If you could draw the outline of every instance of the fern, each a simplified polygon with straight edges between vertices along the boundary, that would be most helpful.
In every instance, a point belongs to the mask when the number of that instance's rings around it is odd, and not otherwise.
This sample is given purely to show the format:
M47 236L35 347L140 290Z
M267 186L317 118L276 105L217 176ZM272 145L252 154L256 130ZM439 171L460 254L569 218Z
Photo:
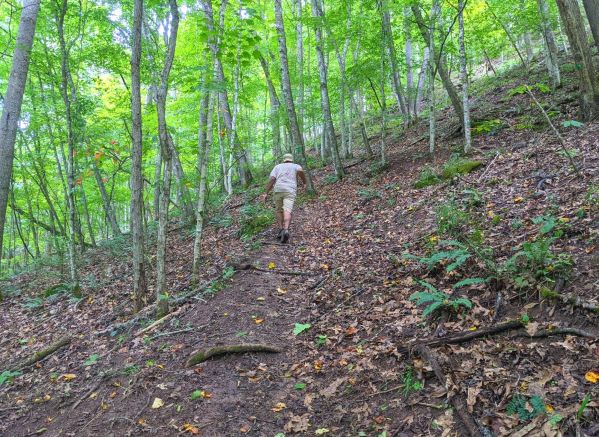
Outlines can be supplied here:
M454 299L447 294L439 290L430 283L423 281L417 281L420 285L424 286L427 290L414 293L410 296L410 300L415 302L417 306L427 305L423 312L423 317L427 317L439 311L448 310L455 312L459 312L460 306L471 310L472 306L472 302L466 298L460 298Z
M474 285L483 283L487 283L487 279L483 278L467 278L460 281L453 285L454 290L455 289L466 286L470 285Z
M546 407L542 398L536 395L528 399L524 396L520 394L515 394L508 404L506 410L509 415L518 415L521 421L528 421L546 412Z

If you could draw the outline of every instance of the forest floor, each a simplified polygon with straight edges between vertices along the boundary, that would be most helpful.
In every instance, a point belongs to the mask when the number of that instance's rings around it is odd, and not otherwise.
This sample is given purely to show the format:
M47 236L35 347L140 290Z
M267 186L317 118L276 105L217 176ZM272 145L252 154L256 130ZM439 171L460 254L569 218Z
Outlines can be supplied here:
M193 237L191 230L173 229L169 235L169 288L175 297L194 291L164 322L144 331L153 319L122 325L131 319L129 247L116 244L88 252L81 264L84 299L76 302L60 292L44 298L42 291L61 282L60 272L50 267L17 276L5 288L10 294L0 307L0 370L21 369L0 386L0 434L8 436L162 435L195 434L212 436L351 435L379 436L446 435L511 435L526 436L599 435L599 354L598 339L599 231L597 219L599 188L598 122L564 128L562 123L575 118L575 77L567 74L565 86L553 95L536 90L563 136L583 177L576 175L544 119L525 94L514 92L523 83L517 70L496 79L474 99L474 158L483 164L472 172L420 189L413 188L425 168L441 170L461 144L450 109L440 115L441 142L433 160L427 153L426 123L388 133L389 168L380 170L361 158L347 162L348 177L336 182L329 167L314 171L319 197L300 202L295 213L290 245L277 245L272 227L243 243L238 236L239 195L217 212L204 241L204 270L201 287L190 284ZM471 310L445 311L428 319L409 296L424 289L422 279L451 297L469 298ZM281 348L279 353L256 352L216 356L194 367L185 364L192 352L218 345L259 344ZM425 258L462 247L447 240L468 241L469 258L453 271L447 258L426 268L405 252ZM39 362L22 369L19 363L65 336L70 342ZM510 329L449 344L455 336L474 335L511 321ZM451 284L477 276L491 279L456 289ZM499 268L516 253L515 246L526 252L508 270Z

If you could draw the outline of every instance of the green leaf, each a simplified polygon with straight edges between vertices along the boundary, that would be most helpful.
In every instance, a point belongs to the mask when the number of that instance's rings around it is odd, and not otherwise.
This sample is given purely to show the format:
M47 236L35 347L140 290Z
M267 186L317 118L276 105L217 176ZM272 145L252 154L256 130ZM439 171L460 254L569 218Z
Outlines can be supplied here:
M442 306L443 306L443 302L441 301L436 301L427 307L423 312L423 316L425 317L433 313L437 310Z
M84 366L90 366L96 364L99 358L99 355L97 354L92 354L88 359L83 362Z
M293 334L297 336L298 335L307 330L311 328L312 325L310 323L304 324L299 323L295 323L295 326L293 330Z
M202 398L202 391L200 390L194 390L191 395L191 397L190 397L192 401L197 399Z
M574 120L569 120L562 122L562 126L565 127L572 127L579 128L583 126L584 124L578 121Z
M487 280L484 278L467 278L460 281L453 285L454 290L455 289L466 286L470 285L474 285L484 283L486 283Z
M2 386L5 382L10 383L12 382L15 377L19 376L23 373L19 371L13 371L7 370L0 373L0 386Z
M302 390L306 388L306 384L304 383L296 383L294 386L295 389L298 390Z

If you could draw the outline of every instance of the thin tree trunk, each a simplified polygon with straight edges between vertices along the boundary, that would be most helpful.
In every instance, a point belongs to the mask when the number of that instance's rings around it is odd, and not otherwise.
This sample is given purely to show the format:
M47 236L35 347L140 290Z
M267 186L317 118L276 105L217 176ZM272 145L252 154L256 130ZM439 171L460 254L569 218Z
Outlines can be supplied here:
M399 75L399 69L397 64L396 53L392 29L390 21L390 15L387 0L379 0L378 5L380 12L383 25L383 39L385 46L387 55L391 69L393 90L400 109L405 118L406 122L410 123L411 115L403 91Z
M340 158L335 132L331 113L328 89L327 70L323 50L323 44L322 29L320 25L315 28L316 42L316 50L318 61L322 110L323 114L324 128L326 129L334 162L335 172L338 179L342 179L344 175L343 165ZM312 0L312 9L314 17L323 19L322 10L318 0Z
M143 181L142 164L143 148L141 102L141 94L140 90L141 82L140 69L142 36L143 0L134 0L131 65L131 93L132 127L131 174L130 178L131 200L130 214L133 251L133 271L134 275L133 288L133 298L135 311L139 311L148 303L148 292L146 283L144 253L143 210Z
M76 95L75 90L71 87L72 81L69 64L68 53L66 43L64 36L64 23L67 10L67 0L61 0L61 3L57 4L58 9L56 17L60 47L61 59L61 92L65 107L66 118L67 138L68 153L67 162L67 199L69 214L69 269L71 285L75 296L79 297L80 293L79 280L76 268L75 255L75 235L78 224L74 194L75 192L75 149L78 139L75 130L80 128L80 126L74 126L72 104L76 104ZM79 225L80 242L83 246L83 240L81 230Z
M464 11L465 5L464 0L458 0L459 40L460 64L463 99L463 103L464 113L463 117L464 121L464 134L465 140L464 149L464 153L469 153L471 146L470 116L470 112L468 90L468 76L465 44L464 31Z
M406 60L406 71L407 82L406 89L407 105L411 114L416 118L416 104L415 106L416 97L414 79L413 54L413 50L411 36L411 22L410 11L408 7L404 7L403 11L404 15L405 52Z
M422 37L426 42L429 47L429 57L431 61L430 68L432 71L432 76L435 77L437 72L450 99L454 108L455 112L458 117L463 129L463 111L462 102L455 87L452 82L448 72L445 59L442 50L438 54L431 42L434 41L434 32L429 32L429 28L423 19L421 11L418 5L412 5L411 8ZM438 17L434 21L436 29ZM440 6L436 2L438 11ZM431 18L431 24L433 22Z
M81 202L83 209L85 221L89 234L92 247L96 247L96 242L90 213L86 195L83 183L83 179L81 179L80 189L81 195Z
M114 211L111 203L106 191L106 188L99 168L95 159L92 159L92 166L97 185L100 192L106 217L106 220L110 225L114 237L117 237L121 235L121 231L118 225Z
M274 0L275 15L282 77L281 84L285 101L289 121L289 125L291 132L292 140L296 149L296 153L300 158L300 162L303 166L307 181L307 189L310 193L315 191L310 170L308 166L305 150L303 135L300 129L294 103L289 72L285 31L283 20L281 0Z
M440 9L439 0L433 0L430 21L430 31L428 35L429 56L430 62L428 69L429 73L429 152L432 156L435 150L436 136L436 118L435 95L435 51L435 41L434 36ZM441 63L441 58L439 58L439 63ZM463 116L463 112L460 116Z
M270 117L272 133L272 149L273 157L277 160L281 157L280 134L280 124L279 119L280 101L271 77L268 64L265 58L259 53L259 58L265 77L267 83L270 102Z
M551 81L552 89L554 90L561 86L561 80L558 59L558 50L551 24L548 5L546 0L536 0L541 21L541 25L545 49L544 58Z
M298 120L300 132L304 135L304 119L305 115L304 94L304 80L303 76L304 62L303 26L302 20L303 16L302 0L293 0L296 14L296 49L298 89L297 101L298 113ZM305 135L304 137L304 143L305 141Z
M586 121L594 119L599 114L599 87L586 32L577 0L556 0L562 21L572 50L575 63L578 67L580 79L580 110L581 118Z
M25 0L21 16L7 89L3 103L2 115L0 121L0 264L2 259L3 235L8 199L12 175L16 134L21 111L21 107L29 68L30 54L34 37L37 17L40 6L40 0ZM2 297L0 292L0 301Z
M196 232L194 244L194 249L192 273L194 281L197 282L199 278L201 255L201 246L203 234L205 216L206 184L208 164L212 142L213 104L213 98L211 93L207 93L202 103L205 109L204 111L200 111L200 122L198 146L199 170L199 176L200 178L198 192L198 198L196 210Z
M172 156L173 145L169 135L166 117L166 101L168 93L168 85L170 72L173 64L177 40L177 35L179 23L179 14L176 0L169 0L170 20L167 50L156 96L157 100L156 108L157 110L158 132L163 164L163 174L160 198L160 209L157 234L156 279L156 290L157 312L158 317L168 314L168 296L166 272L167 230L168 226L168 213L170 201L171 174L173 169Z
M424 92L424 87L426 80L427 74L429 70L429 47L425 45L423 54L421 67L419 75L418 82L415 94L414 107L414 116L418 117L422 109Z

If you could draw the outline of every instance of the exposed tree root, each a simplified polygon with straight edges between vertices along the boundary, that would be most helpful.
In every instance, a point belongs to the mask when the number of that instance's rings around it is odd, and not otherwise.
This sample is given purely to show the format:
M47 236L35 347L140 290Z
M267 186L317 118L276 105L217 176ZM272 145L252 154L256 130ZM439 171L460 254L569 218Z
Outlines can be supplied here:
M181 308L178 309L168 314L157 320L146 327L138 331L134 334L135 337L140 336L146 333L151 331L165 322L173 317L181 311Z
M542 330L537 332L531 335L526 332L520 332L516 333L511 337L543 338L555 335L573 335L587 338L596 339L599 337L597 334L575 328L557 328L553 329Z
M579 297L573 296L559 295L559 299L563 301L564 303L572 305L572 306L582 308L592 312L599 313L599 305L584 300Z
M460 393L457 393L451 397L450 401L454 408L465 429L471 437L482 437L482 433L472 417L468 412L466 403L463 397ZM418 345L415 349L419 354L422 357L430 364L437 379L441 384L443 386L449 389L451 388L447 386L455 385L450 375L446 376L432 351L425 345Z
M267 273L274 273L284 275L306 276L314 276L318 275L316 273L300 271L294 271L276 270L264 269L253 266L248 270L252 270Z
M191 366L202 363L212 357L217 356L235 353L260 352L264 352L279 353L283 351L281 348L269 345L261 344L246 344L242 345L219 346L196 352L190 356L186 364L187 366Z
M14 367L15 370L25 368L30 366L42 360L48 356L52 354L63 347L69 345L72 339L71 337L63 337L57 341L46 348L34 353L30 358L19 364Z

